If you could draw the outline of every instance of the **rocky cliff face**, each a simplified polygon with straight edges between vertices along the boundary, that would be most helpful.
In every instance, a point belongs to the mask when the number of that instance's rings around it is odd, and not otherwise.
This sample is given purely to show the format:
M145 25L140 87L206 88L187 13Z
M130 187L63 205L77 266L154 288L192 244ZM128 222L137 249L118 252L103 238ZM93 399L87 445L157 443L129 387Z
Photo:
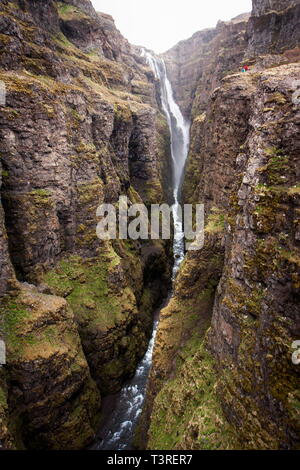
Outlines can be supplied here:
M131 202L158 203L168 199L169 175L168 132L166 123L157 106L155 78L138 53L118 32L111 17L95 12L88 0L34 2L23 0L10 2L4 0L1 4L0 27L0 79L6 84L7 94L6 106L0 106L1 205L0 212L0 280L2 332L5 336L7 348L6 374L1 381L0 422L2 445L30 448L82 448L93 438L100 407L100 395L117 391L125 378L134 372L137 362L146 349L151 327L151 314L168 290L170 275L169 245L163 243L118 241L114 243L99 241L96 236L96 208L103 202L115 204L121 194L127 196Z
M299 409L299 367L292 362L292 342L300 338L299 307L299 103L295 101L300 65L294 61L286 55L255 57L256 66L248 73L236 73L217 80L220 86L208 95L200 77L198 92L200 98L194 99L192 119L191 145L183 191L184 202L205 203L205 245L201 251L188 253L176 281L174 294L168 306L163 310L156 343L144 417L143 428L150 449L294 449L300 446ZM286 17L280 14L278 21L286 22ZM151 423L147 435L147 419ZM247 42L244 53L249 52Z
M187 118L196 117L195 113L206 110L209 96L220 84L222 79L229 74L240 71L245 63L250 64L260 70L270 66L299 60L300 31L299 27L300 5L298 0L290 2L282 1L262 1L253 2L253 9L252 14L242 14L228 22L219 21L216 28L206 30L195 33L190 39L179 43L163 55L167 67L168 75L173 87L176 99Z
M116 204L121 193L133 202L159 203L170 199L169 133L157 102L158 84L136 48L132 47L117 31L111 16L95 12L89 0L54 1L2 0L0 20L0 77L7 89L6 106L0 106L0 337L6 339L7 365L0 368L0 448L37 449L80 449L93 439L100 412L101 396L118 391L146 350L153 312L169 288L171 255L169 243L120 240L101 243L96 236L96 209L102 202ZM201 251L188 253L176 280L171 302L162 310L144 414L139 431L150 449L299 449L299 366L292 363L292 342L300 339L299 310L300 209L299 192L299 27L299 2L255 1L252 16L246 15L196 34L164 54L176 97L186 116L192 120L191 145L183 191L184 202L205 204L205 245ZM245 60L251 65L250 73L238 73Z
M259 1L253 2L253 11L248 26L248 31L249 43L247 52L247 56L252 58L262 54L277 54L286 50L297 48L297 55L294 59L299 60L299 45L300 39L299 26L300 4L299 0L289 1Z
M219 395L227 419L239 431L243 445L249 448L291 449L299 447L299 384L300 370L291 360L291 345L300 334L299 311L299 143L299 108L294 106L291 91L299 71L299 64L279 67L249 78L245 85L251 111L248 121L249 131L243 147L237 157L237 164L241 172L241 184L236 195L236 212L226 228L230 233L226 241L226 250L223 274L216 293L210 337L210 344L220 371ZM221 92L220 101L227 102L227 83ZM241 82L230 83L229 101L235 86L242 87ZM272 103L269 110L268 103Z
M195 107L195 98L197 103L200 102L205 109L209 94L217 87L221 79L231 71L237 71L244 54L246 45L246 39L245 34L249 15L244 14L229 22L219 22L216 28L201 31L195 34L190 39L181 42L163 55L166 64L168 75L175 93L176 99L187 118L191 115L193 104Z
M283 0L253 0L253 4L252 15L256 17L259 16L263 15L270 12L275 11L279 12L296 5L299 4L299 0L287 0L289 1Z

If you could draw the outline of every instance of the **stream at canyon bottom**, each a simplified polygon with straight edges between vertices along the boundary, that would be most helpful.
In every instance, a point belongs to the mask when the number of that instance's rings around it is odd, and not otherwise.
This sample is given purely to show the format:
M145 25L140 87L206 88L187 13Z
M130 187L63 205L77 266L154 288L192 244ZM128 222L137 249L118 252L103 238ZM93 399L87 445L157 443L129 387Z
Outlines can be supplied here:
M103 398L103 417L101 429L96 442L92 448L96 450L131 450L136 427L142 411L148 378L152 362L152 356L159 319L159 311L155 314L152 336L146 354L139 364L134 377L125 384L120 392L112 397ZM173 189L174 203L172 208L174 223L174 241L173 245L174 253L173 281L184 257L184 238L181 212L179 203L180 197L180 188L189 146L189 125L185 120L179 108L174 99L171 85L167 76L165 63L162 59L158 58L151 53L143 49L142 55L152 69L156 79L160 81L161 100L163 111L167 119L170 130L171 140L171 149L173 172ZM162 306L166 305L168 298Z

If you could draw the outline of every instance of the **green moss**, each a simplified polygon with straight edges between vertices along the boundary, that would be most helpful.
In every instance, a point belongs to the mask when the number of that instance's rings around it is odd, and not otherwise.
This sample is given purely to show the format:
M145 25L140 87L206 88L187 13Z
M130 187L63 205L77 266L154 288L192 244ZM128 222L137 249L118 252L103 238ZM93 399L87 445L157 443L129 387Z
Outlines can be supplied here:
M37 189L30 192L30 195L35 196L42 198L48 198L51 194L48 190L42 189Z
M0 409L3 408L1 409L6 409L7 407L7 399L6 394L2 387L0 385Z
M224 297L222 302L226 307L230 309L233 314L242 322L245 320L247 323L247 316L253 317L255 319L259 317L261 312L263 299L264 299L264 291L261 289L253 289L249 292L234 279L228 278L228 295Z
M195 123L203 123L206 119L206 114L205 112L195 117L194 120Z
M289 263L297 265L299 268L300 266L300 254L295 251L289 251L284 249L280 251L280 257L288 261Z
M26 77L22 79L14 74L6 74L3 70L0 74L0 80L4 81L6 88L9 92L19 93L28 95L32 95L33 94L32 85L31 81Z
M278 185L282 184L285 172L288 172L289 168L289 157L280 150L275 147L265 148L265 153L268 159L268 163L264 167L260 168L260 173L263 173L266 177L267 181L267 185L271 186L274 185Z
M62 19L68 21L66 20L78 19L89 18L89 16L84 13L84 12L77 7L72 5L61 2L57 2L58 9L59 15Z
M73 117L75 119L73 120L82 121L82 117L81 116L78 112L78 111L72 108L71 107L70 112Z
M8 343L14 346L18 345L19 341L18 336L18 331L22 326L23 322L29 317L29 312L22 303L17 300L19 299L12 299L9 297L3 299L0 307L0 311L1 315L4 319L4 325L5 335Z
M53 106L48 105L44 103L43 106L46 112L48 117L51 118L53 118L55 115L55 110Z
M169 450L182 449L201 450L237 448L239 446L236 436L224 418L216 392L217 377L214 368L214 361L206 349L204 340L200 338L195 331L191 339L187 342L181 353L181 363L178 367L174 378L165 384L155 400L150 427L148 448L154 450Z
M59 32L56 36L52 36L52 40L59 45L64 48L71 49L71 50L75 49L76 50L75 46L66 38L62 32Z
M300 184L297 184L292 187L288 188L288 194L291 195L291 196L300 194Z
M289 407L288 406L290 418L295 424L300 423L300 391L299 389L293 391L289 393L288 397L288 401Z
M100 156L100 152L98 152L94 144L89 142L85 142L81 140L79 144L76 147L77 156L78 164L82 164L82 160L91 161L99 161ZM75 119L80 120L79 114Z
M120 258L111 247L107 246L98 258L86 259L76 256L72 256L61 261L56 268L48 272L45 276L45 282L54 290L56 294L67 298L77 318L80 323L88 322L90 329L100 329L104 331L115 326L123 312L132 310L134 302L134 297L130 288L125 288L116 294L111 291L111 285L108 278L117 269L120 264Z
M208 233L219 233L224 231L225 229L225 216L222 210L219 209L215 207L213 207L210 214L209 213L207 224L204 230Z
M130 186L129 190L128 188L128 196L130 200L133 204L137 204L142 203L142 200L140 196L136 190L135 190L133 186Z
M283 105L287 103L287 101L285 97L282 93L278 92L274 92L266 101L266 103L274 103L279 105Z
M32 365L39 361L39 368L34 372L41 375L41 379L45 378L55 363L59 365L57 383L67 382L62 394L54 390L47 390L40 398L43 402L43 406L55 409L62 409L65 416L59 427L51 418L44 428L34 435L36 427L31 425L34 414L39 413L40 402L29 402L23 403L21 411L19 407L13 410L11 422L13 434L16 438L18 448L22 449L21 435L27 435L28 429L22 418L22 413L27 412L32 434L29 448L43 448L46 443L47 448L53 444L55 449L68 448L80 448L86 445L93 438L100 398L95 385L90 378L78 335L76 327L73 321L73 316L62 299L55 297L45 296L25 287L14 298L6 297L1 301L0 314L4 316L5 322L8 363L14 367L16 378L22 384L28 374L28 364ZM74 382L76 393L72 392ZM80 382L82 386L78 389ZM0 402L2 397L0 392Z
M124 105L116 103L115 102L114 107L115 118L122 121L129 122L130 122L132 118L132 114L130 109L129 106Z
M94 61L95 59L95 61L99 61L100 56L99 55L99 51L95 50L92 50L87 54L89 58L90 58Z
M39 206L49 206L53 207L54 201L52 201L52 195L50 191L43 189L37 189L28 193L27 198L32 201L36 208Z
M3 45L8 46L10 43L12 38L8 35L4 34L0 34L0 41Z
M21 356L25 347L36 344L40 340L33 335L34 334L28 333L24 334L24 325L26 325L26 321L30 318L30 309L26 306L23 303L18 297L12 298L8 296L2 299L0 306L0 315L3 319L8 359L15 359Z

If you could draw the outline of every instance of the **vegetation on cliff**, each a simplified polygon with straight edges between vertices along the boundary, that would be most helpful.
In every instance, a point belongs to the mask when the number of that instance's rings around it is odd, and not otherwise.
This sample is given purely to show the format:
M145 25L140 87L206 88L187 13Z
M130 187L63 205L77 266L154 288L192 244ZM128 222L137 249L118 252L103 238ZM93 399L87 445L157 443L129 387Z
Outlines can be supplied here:
M299 108L293 101L299 69L297 54L287 54L283 48L297 47L297 38L288 35L289 29L299 16L298 6L290 9L277 11L262 19L266 27L263 37L255 19L248 25L241 18L243 24L224 27L224 44L229 44L238 30L248 29L248 39L241 50L236 50L236 58L247 57L260 40L260 50L266 55L260 56L255 52L250 73L234 73L243 62L230 62L232 73L221 74L224 64L216 70L208 60L200 63L198 89L193 103L190 151L183 190L184 202L205 204L206 220L204 252L207 260L219 257L214 271L203 264L203 252L188 254L176 281L174 294L167 308L163 310L155 348L142 433L149 449L222 449L231 448L254 449L299 449L299 367L292 362L292 344L299 336L299 138ZM166 58L172 83L184 109L191 109L188 100L182 96L171 49ZM213 275L215 282L209 306L200 302L202 288L207 289ZM278 37L268 34L271 17L278 20ZM197 322L203 323L207 317L207 335L197 330ZM208 74L217 88L208 92L205 83ZM189 46L189 40L173 50L181 50L180 60ZM214 32L206 31L198 40L208 39ZM192 69L194 65L187 58L183 68ZM221 47L212 38L209 47ZM217 64L221 59L217 49L214 54ZM218 237L219 243L212 243L212 237ZM193 76L193 70L186 70L186 75ZM186 291L187 279L191 282Z
M160 203L168 199L170 186L169 137L164 119L156 102L156 83L153 75L135 48L128 43L117 30L111 17L95 12L89 0L30 2L4 0L1 4L0 25L0 78L6 85L6 106L0 108L1 126L1 200L0 251L1 273L0 279L1 309L8 348L8 372L3 381L9 392L8 408L3 404L1 415L4 446L10 440L5 427L11 428L11 441L19 448L82 448L93 439L101 402L99 392L103 394L118 391L124 380L133 374L138 361L145 352L152 325L152 314L170 286L169 243L116 242L114 246L101 244L96 235L96 209L103 202L115 204L121 194L127 194L131 202Z
M119 391L145 352L151 331L153 313L170 288L172 253L170 242L121 240L100 243L96 235L96 208L102 203L116 204L121 194L127 195L131 203L157 204L171 201L170 135L158 98L158 82L137 49L122 37L110 16L95 12L89 0L38 1L2 0L0 16L0 79L7 86L6 106L0 106L0 338L6 338L7 368L0 368L0 447L7 449L82 449L93 440L101 411L101 396ZM293 98L299 83L299 1L254 0L252 16L243 15L196 34L163 54L177 100L185 115L192 120L190 150L182 192L183 202L205 204L205 245L199 252L188 252L175 281L172 297L161 313L145 405L136 445L153 449L296 449L300 447L299 384L300 366L292 363L292 343L300 337L299 315L300 255L299 103ZM250 64L250 72L239 73L244 63Z

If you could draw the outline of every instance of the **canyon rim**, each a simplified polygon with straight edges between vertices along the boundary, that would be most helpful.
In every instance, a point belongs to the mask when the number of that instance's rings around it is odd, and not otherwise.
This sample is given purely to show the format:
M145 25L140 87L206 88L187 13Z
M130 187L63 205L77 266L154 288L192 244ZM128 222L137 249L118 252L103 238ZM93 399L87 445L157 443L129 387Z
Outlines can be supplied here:
M160 55L125 40L109 14L96 12L90 0L0 0L0 450L8 450L232 450L300 450L300 86L300 0L253 0L252 11L198 32ZM146 209L167 203L173 210L171 237L118 238L101 241L97 236L97 208L102 204L115 207L123 195L130 206L143 205ZM198 250L187 250L179 204L204 206L203 246Z

